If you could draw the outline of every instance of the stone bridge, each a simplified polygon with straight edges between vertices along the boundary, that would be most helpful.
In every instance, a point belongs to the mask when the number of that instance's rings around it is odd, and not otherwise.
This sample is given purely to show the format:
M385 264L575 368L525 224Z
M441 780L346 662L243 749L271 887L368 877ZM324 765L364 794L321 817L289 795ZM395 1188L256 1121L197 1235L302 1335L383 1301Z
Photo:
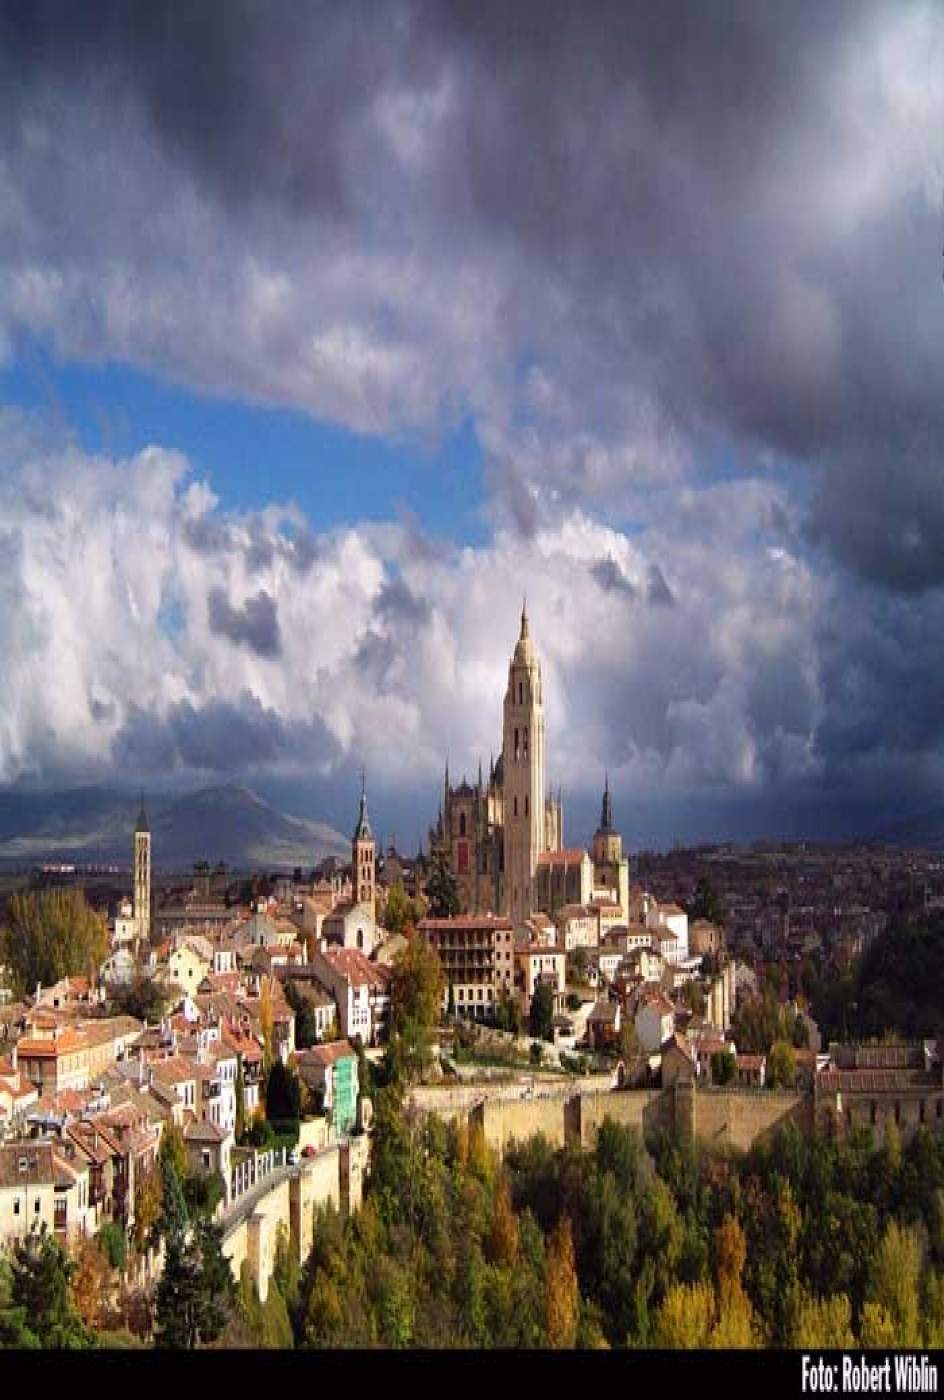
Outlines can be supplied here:
M222 1215L223 1252L238 1280L243 1263L247 1261L261 1301L265 1301L273 1268L279 1232L282 1228L300 1264L305 1262L311 1246L315 1210L329 1201L346 1214L359 1208L370 1143L367 1134L330 1142L310 1157L302 1157L296 1165L273 1162L238 1194Z

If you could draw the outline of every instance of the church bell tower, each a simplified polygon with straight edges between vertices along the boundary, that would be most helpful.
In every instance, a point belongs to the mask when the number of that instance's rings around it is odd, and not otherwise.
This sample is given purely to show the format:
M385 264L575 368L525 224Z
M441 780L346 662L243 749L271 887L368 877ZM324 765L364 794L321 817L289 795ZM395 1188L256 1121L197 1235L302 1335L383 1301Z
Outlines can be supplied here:
M150 935L151 865L151 836L142 798L141 805L134 832L133 871L133 914L136 924L137 937L147 942Z
M362 789L358 821L352 839L353 898L355 903L367 905L370 909L372 919L376 917L376 848L368 817L366 793L366 773L362 771Z

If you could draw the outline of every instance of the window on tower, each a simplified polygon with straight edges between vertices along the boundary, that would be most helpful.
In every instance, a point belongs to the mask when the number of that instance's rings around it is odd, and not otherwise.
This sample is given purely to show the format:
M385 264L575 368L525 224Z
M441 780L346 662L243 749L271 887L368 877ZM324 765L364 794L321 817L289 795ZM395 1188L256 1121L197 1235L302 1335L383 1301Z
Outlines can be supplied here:
M529 816L529 800L528 795L525 795L524 804L524 814L526 817Z
M523 704L523 683L519 681L518 694L518 700L519 704Z
M528 730L526 726L523 730L523 756L526 761L528 757Z
M515 762L519 762L520 756L519 730L516 726L514 730L514 754Z
M518 799L515 795L513 802L513 813L516 818L518 815Z

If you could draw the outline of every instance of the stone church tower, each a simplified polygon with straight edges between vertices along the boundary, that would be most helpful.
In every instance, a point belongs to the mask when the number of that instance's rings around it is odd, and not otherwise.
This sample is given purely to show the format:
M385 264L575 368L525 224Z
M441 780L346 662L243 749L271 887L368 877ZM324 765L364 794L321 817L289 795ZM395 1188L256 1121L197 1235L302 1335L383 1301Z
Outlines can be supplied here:
M133 880L133 915L136 925L137 936L143 940L148 940L150 935L151 871L151 837L142 799L141 806L134 831Z
M354 902L369 906L372 919L376 918L376 868L375 864L376 848L368 816L366 794L366 773L363 772L359 816L352 840L352 881Z
M523 606L520 633L509 668L508 686L504 700L502 753L504 814L504 910L516 924L530 916L534 909L533 879L538 858L546 846L545 779L545 738L541 665L530 637L526 610Z

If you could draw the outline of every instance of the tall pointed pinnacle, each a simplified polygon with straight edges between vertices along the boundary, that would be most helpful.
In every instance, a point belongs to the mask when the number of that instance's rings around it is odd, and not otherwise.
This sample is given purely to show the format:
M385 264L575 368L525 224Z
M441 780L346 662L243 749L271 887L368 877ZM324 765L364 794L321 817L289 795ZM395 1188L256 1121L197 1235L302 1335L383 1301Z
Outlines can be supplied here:
M355 840L372 838L367 808L366 787L366 769L362 767L362 787L358 822L354 835Z
M144 795L142 790L140 797L140 806L135 828L135 833L148 833L149 827L144 804Z
M529 637L529 630L527 614L527 607L526 596L524 594L521 618L521 626L520 637L522 640Z
M602 801L601 824L601 829L605 831L610 830L612 826L612 806L608 782L608 769L605 776L605 787Z

